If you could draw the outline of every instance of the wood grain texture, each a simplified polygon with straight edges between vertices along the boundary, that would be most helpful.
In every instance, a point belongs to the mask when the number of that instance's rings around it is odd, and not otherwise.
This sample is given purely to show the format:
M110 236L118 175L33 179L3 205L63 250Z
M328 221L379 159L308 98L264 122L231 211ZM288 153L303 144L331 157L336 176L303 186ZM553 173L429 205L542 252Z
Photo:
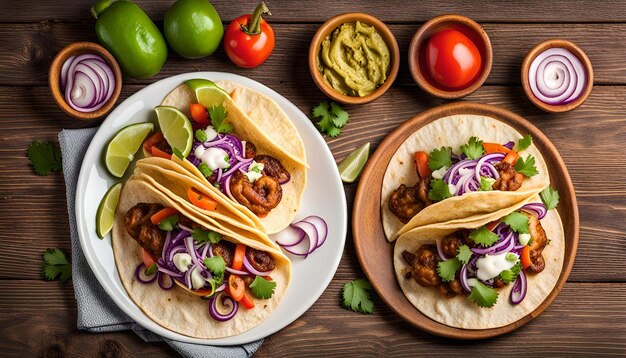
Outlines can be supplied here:
M549 38L563 37L576 43L588 54L593 65L596 84L626 84L626 48L623 44L626 24L504 24L482 23L491 40L493 49L493 68L485 84L520 84L522 61L527 52L538 43ZM46 85L48 68L55 54L65 46L76 41L96 41L93 24L77 23L70 24L45 21L33 24L6 24L0 27L0 54L0 85ZM280 85L292 81L302 84L313 84L307 67L307 55L310 42L320 24L275 24L276 48L265 64L254 69L244 70L237 67L228 60L221 47L213 56L197 60L186 60L171 52L166 65L158 75L149 80L134 80L124 77L124 84L145 84L180 73L196 71L222 71L242 73L254 79L261 79L267 85ZM407 52L411 38L419 26L412 24L388 25L396 38L400 48L400 70L395 84L414 84L408 68Z

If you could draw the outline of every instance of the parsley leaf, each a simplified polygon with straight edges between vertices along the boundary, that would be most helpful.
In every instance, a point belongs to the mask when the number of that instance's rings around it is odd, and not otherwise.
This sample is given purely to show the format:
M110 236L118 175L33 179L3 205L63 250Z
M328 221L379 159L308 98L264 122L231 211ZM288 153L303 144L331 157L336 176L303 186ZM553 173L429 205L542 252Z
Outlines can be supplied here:
M451 147L442 147L439 149L435 149L429 154L429 158L428 165L432 171L437 170L443 167L449 167L452 165L451 156Z
M206 230L200 227L195 227L192 233L192 238L193 236L194 240L200 243L207 242L214 244L218 243L221 239L221 235L217 232L209 230Z
M440 179L433 179L430 183L431 189L428 194L429 199L435 201L439 201L443 200L452 196L450 192L449 186L445 182L444 180Z
M553 209L558 205L560 197L559 196L558 191L554 189L551 187L546 187L545 189L540 192L540 196L543 203L546 207L547 211Z
M354 311L369 314L373 313L373 303L371 300L369 292L372 288L371 284L365 279L357 279L344 284L342 293L343 299L343 307L350 309Z
M71 274L71 264L62 250L57 248L51 248L43 252L42 256L44 263L42 270L42 276L44 280L51 281L59 277L60 284L65 283L69 278Z
M27 155L36 174L43 176L47 175L51 172L60 172L62 168L61 155L60 149L58 144L54 142L35 140L29 146L27 150Z
M492 186L493 184L496 180L492 178L483 177L481 176L480 186L480 190L483 191L490 191L492 190Z
M455 257L447 260L438 262L437 268L437 272L442 281L447 282L454 280L456 272L462 267L462 263L459 259Z
M533 143L532 138L530 134L528 134L518 141L518 145L517 152L522 151L528 148Z
M525 160L520 156L515 165L514 168L516 171L528 177L531 177L539 173L535 165L535 158L529 154Z
M225 271L226 264L224 260L221 256L217 255L214 256L209 258L205 258L203 262L204 262L205 267L213 274L217 276L223 275Z
M271 298L277 285L276 282L267 280L262 277L257 275L253 282L251 283L249 287L254 295L258 298L263 299L267 299Z
M458 249L458 252L456 258L463 264L468 264L470 259L471 259L472 254L473 254L469 246L464 244L465 245L461 245Z
M501 219L501 221L508 225L514 231L520 234L529 234L529 221L528 216L519 212L513 212Z
M502 271L499 275L501 281L502 281L506 284L508 284L516 280L522 268L521 263L518 261L511 269Z
M481 157L484 153L484 149L482 145L483 141L479 140L476 136L472 136L467 144L461 145L460 150L466 155L468 159L477 159Z
M208 137L205 131L201 129L197 129L195 132L195 138L199 141L204 143L205 142L208 140Z
M158 226L161 230L168 231L172 231L177 223L179 219L178 215L172 215L162 220L158 225Z
M479 281L475 279L475 283L468 298L468 299L476 304L481 307L488 308L494 306L498 298L498 294L496 290L485 285Z
M211 176L213 172L206 163L201 163L197 168L202 174L202 175L206 177L210 177Z
M183 159L185 158L182 153L178 148L174 147L173 149L172 147L172 151L174 155L176 155L179 159Z
M349 120L349 114L344 110L337 103L333 102L323 101L313 108L313 113L312 111L313 118L320 118L322 119L316 123L322 133L325 133L331 137L337 137L341 132L340 128L343 128Z
M495 243L499 240L499 236L491 231L485 226L484 226L471 232L469 236L476 244L480 244L483 247L489 247Z
M211 119L211 122L217 133L231 133L234 129L233 125L226 121L227 112L224 106L220 105L221 106L211 106L208 111Z

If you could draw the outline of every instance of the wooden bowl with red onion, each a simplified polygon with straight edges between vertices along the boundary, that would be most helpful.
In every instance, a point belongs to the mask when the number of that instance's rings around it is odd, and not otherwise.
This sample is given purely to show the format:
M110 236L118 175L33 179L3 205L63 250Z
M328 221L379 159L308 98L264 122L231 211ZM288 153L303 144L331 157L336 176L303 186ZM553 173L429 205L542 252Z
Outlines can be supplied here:
M539 108L548 112L564 112L572 110L581 105L588 98L593 86L593 70L590 60L582 49L570 41L559 39L553 39L542 42L529 51L522 64L521 78L524 91L531 102Z
M92 42L77 42L67 46L58 53L53 60L49 72L49 86L55 102L67 114L77 119L84 120L92 120L103 116L111 110L119 96L122 85L122 75L118 64L115 59L104 47Z

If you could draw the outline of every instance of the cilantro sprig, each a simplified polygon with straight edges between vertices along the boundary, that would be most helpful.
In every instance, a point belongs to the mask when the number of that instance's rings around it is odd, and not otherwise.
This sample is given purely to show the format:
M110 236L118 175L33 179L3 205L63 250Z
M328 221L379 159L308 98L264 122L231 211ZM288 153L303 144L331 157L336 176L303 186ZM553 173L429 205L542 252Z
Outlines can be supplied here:
M438 262L437 268L437 272L442 281L447 282L454 280L457 271L462 267L462 263L457 257Z
M522 151L528 148L532 143L532 136L529 134L528 134L518 141L517 152Z
M479 281L474 279L474 284L468 299L472 302L476 303L480 307L488 308L494 306L497 301L498 297L498 292L493 288L488 287Z
M161 230L168 231L172 231L176 225L178 223L179 219L178 215L172 215L162 220L158 225L158 226Z
M277 285L275 281L270 281L262 277L257 275L254 280L249 287L254 295L256 297L262 299L267 299L271 298L274 293L275 289Z
M27 150L27 154L34 172L39 175L44 176L48 175L51 172L60 172L62 168L61 155L60 149L58 143L49 141L35 140L29 146Z
M506 284L508 284L516 280L522 268L521 263L518 261L511 269L502 271L499 275L500 280L504 282Z
M452 164L451 155L451 151L452 151L451 147L442 147L439 149L435 149L429 154L429 158L428 165L432 171L437 170L443 167L450 167Z
M439 201L443 200L452 196L450 189L448 185L444 180L440 179L433 179L430 183L431 189L428 194L429 199L435 201Z
M50 248L43 252L42 256L44 263L42 267L42 276L44 280L50 281L54 280L58 277L60 284L65 283L69 278L71 274L71 263L67 258L63 250L56 248Z
M203 262L206 268L214 275L215 275L219 276L224 274L225 270L226 264L224 260L221 256L217 255L214 256L209 258L205 258Z
M374 304L370 297L370 292L372 288L371 284L366 279L357 279L355 280L344 284L342 293L343 299L343 307L350 309L354 311L369 314L373 312Z
M206 230L200 227L193 228L192 236L196 242L202 243L206 242L214 244L218 243L223 237L217 232L210 230Z
M539 173L535 164L535 158L529 154L525 160L520 156L516 163L514 167L515 170L520 173L527 177L531 177Z
M320 118L322 119L316 123L322 133L325 133L331 137L336 137L341 133L341 129L349 122L349 114L336 103L334 102L323 101L313 108L313 113L312 111L313 118Z
M209 115L211 119L211 122L217 133L231 133L234 129L233 125L226 120L228 114L224 106L220 105L218 106L211 106L208 110Z
M529 233L529 217L519 212L512 212L500 220L509 226L512 230L520 234L525 234Z
M460 150L466 155L468 159L472 159L472 160L480 158L483 155L484 151L483 145L483 141L474 136L471 136L467 144L461 145Z
M456 259L457 258L462 264L468 264L471 258L472 254L472 252L468 245L462 245L458 247Z
M491 231L485 226L483 226L475 230L470 233L469 238L473 240L477 244L481 245L483 247L488 247L493 245L499 240L499 236Z
M559 196L558 191L554 189L551 187L546 187L545 189L540 192L540 196L543 203L545 205L547 210L555 209L559 202L560 197Z

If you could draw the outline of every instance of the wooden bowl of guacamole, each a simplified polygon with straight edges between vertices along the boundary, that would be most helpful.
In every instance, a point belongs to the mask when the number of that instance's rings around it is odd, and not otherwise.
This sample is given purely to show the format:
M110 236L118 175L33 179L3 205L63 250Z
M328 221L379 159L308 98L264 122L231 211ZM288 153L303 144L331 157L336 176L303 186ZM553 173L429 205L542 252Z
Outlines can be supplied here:
M333 100L346 104L362 104L370 102L381 96L393 83L397 75L399 67L399 47L393 34L383 22L372 16L362 13L346 13L334 17L325 22L316 32L309 49L309 68L313 79L318 88Z

